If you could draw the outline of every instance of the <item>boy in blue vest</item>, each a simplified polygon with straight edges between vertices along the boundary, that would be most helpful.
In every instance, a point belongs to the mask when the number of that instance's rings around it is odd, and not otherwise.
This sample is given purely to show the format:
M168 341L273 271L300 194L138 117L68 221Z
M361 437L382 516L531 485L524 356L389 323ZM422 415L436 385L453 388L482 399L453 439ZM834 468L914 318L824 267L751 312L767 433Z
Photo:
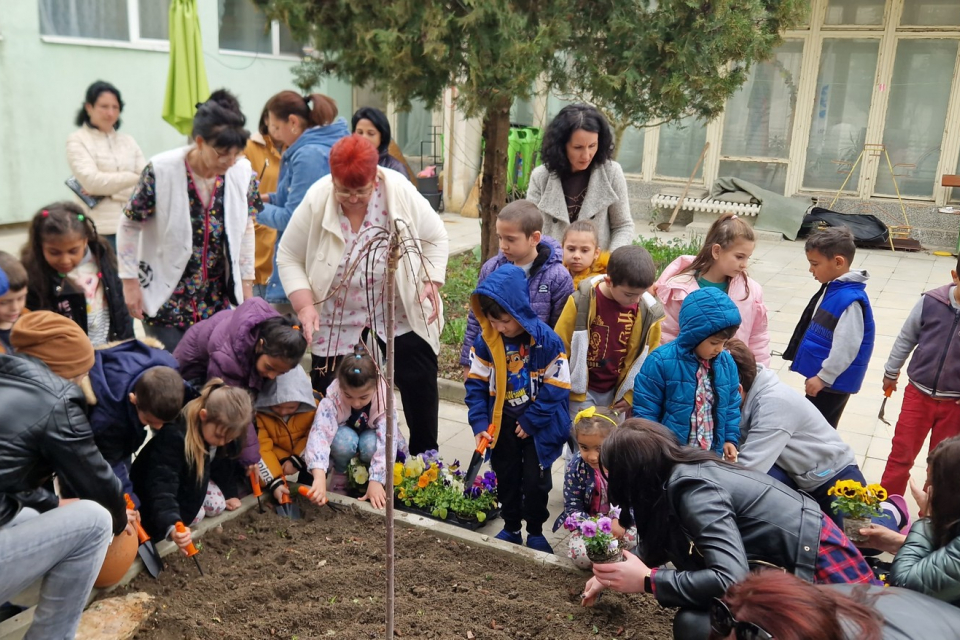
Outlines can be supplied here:
M548 553L554 553L541 529L549 516L547 504L552 485L551 466L560 455L570 429L569 407L570 372L562 341L548 325L539 319L531 307L523 269L505 264L479 283L471 299L471 306L481 328L470 350L471 366L465 383L468 418L478 446L484 438L491 443L490 461L497 478L498 497L501 503L504 528L495 538L522 545L521 522L526 521L527 547ZM486 431L491 423L496 428L492 436Z
M892 349L884 368L883 387L885 393L896 391L900 371L909 355L913 351L908 370L908 381L888 460L882 478L882 485L892 494L905 492L910 471L928 433L930 437L929 451L933 451L941 441L960 434L960 290L960 259L951 274L953 282L924 293L911 311Z
M836 428L850 395L860 390L874 346L875 328L872 309L864 287L869 276L865 270L851 269L855 248L853 234L845 227L832 227L811 234L804 245L811 273L822 286L806 307L783 355L783 359L794 361L790 368L806 377L805 391L807 399L814 404L828 422Z

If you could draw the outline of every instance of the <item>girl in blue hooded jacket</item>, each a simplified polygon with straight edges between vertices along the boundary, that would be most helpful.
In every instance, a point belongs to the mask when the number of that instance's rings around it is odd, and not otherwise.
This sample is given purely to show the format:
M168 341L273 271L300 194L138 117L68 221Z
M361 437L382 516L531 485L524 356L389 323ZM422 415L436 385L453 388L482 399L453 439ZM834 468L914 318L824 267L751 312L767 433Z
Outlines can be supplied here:
M673 431L681 443L712 451L735 463L740 435L740 410L739 377L733 357L724 349L725 343L737 333L741 319L737 307L729 297L718 289L702 288L690 293L682 304L679 315L679 333L676 340L655 350L648 356L634 381L633 416L658 422Z

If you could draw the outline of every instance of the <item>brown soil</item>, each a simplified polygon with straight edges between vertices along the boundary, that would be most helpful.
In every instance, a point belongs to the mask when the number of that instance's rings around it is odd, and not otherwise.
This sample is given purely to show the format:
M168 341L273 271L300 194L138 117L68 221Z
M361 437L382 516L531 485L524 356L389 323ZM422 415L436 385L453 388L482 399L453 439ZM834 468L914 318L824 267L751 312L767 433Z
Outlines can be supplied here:
M438 360L439 377L458 382L463 382L463 371L459 361L460 353L460 346L454 346L445 344L441 344Z
M179 555L168 555L166 568L156 582L144 573L126 589L158 595L160 609L136 637L143 639L219 638L238 639L277 637L292 640L312 638L368 639L384 637L384 520L352 509L340 514L302 504L305 519L295 522L252 510L224 526L222 533L211 532L204 536L198 557L206 575L201 579L192 560ZM420 528L396 527L396 636L406 638L546 639L567 640L590 638L671 639L672 611L662 609L647 596L606 593L593 610L578 606L585 576L448 539Z

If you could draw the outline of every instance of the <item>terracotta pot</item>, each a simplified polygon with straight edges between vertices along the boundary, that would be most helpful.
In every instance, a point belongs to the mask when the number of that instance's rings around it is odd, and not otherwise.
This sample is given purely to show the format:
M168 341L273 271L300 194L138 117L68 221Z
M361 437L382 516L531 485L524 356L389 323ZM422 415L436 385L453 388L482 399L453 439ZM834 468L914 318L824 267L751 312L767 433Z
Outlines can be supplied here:
M100 588L109 587L118 583L130 567L137 556L139 542L136 535L129 535L124 532L115 537L109 547L98 576L93 586Z
M859 530L868 527L872 521L868 518L855 518L845 517L843 521L843 529L845 534L850 541L854 543L863 543L868 542L869 538L860 534Z

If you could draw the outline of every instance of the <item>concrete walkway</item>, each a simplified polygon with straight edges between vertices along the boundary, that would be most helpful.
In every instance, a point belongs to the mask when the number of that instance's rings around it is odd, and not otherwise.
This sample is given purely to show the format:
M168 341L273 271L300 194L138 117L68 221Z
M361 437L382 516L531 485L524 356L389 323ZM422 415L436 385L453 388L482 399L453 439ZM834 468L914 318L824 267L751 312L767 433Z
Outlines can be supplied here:
M922 292L950 282L950 270L956 267L956 259L923 253L892 252L880 250L858 250L853 266L867 270L870 275L867 290L873 307L877 329L876 343L863 390L850 399L839 427L839 434L853 449L868 481L879 482L889 453L906 377L905 367L900 390L891 397L886 406L886 417L893 425L885 425L877 417L883 397L881 383L884 364L903 323ZM764 298L767 307L772 350L775 354L771 366L785 382L803 394L804 377L789 371L788 364L779 357L790 337L802 311L820 286L809 273L802 242L761 242L757 244L749 269L750 275L762 285ZM466 418L466 409L462 404L440 402L440 452L445 459L469 460L474 440ZM447 223L451 238L451 248L472 238L476 242L478 231L477 221L458 218ZM549 504L551 515L547 530L562 510L563 461L559 460L552 469L554 485ZM921 485L925 477L926 444L911 474ZM638 225L640 235L668 240L684 234L656 232ZM562 528L555 534L546 534L559 553L563 553L565 532ZM496 520L480 530L493 535L502 528L502 520ZM918 509L911 496L905 496L915 517Z

